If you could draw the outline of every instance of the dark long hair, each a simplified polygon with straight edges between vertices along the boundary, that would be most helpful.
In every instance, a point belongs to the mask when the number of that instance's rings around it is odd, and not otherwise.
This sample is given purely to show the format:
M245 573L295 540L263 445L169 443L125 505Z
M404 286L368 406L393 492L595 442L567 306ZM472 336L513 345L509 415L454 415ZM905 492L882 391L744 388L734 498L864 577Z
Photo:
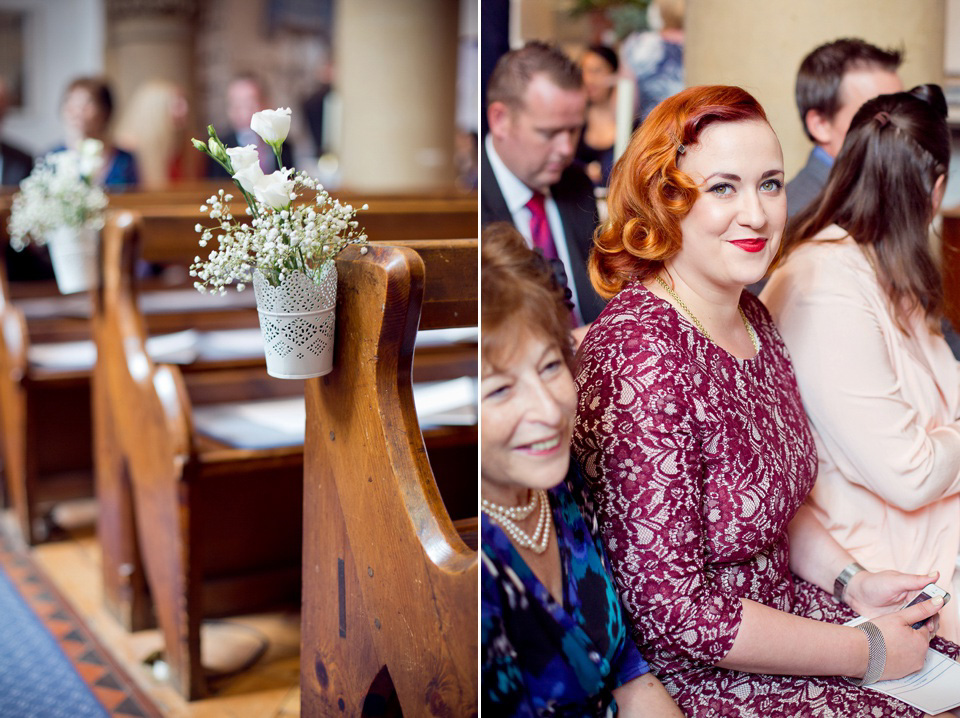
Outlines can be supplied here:
M834 222L848 232L857 243L872 250L866 254L874 262L880 284L891 301L898 326L905 332L905 314L920 306L932 328L938 329L943 306L943 286L939 267L931 249L928 233L933 216L932 196L937 179L947 173L950 156L949 132L946 124L947 106L940 86L931 84L916 87L909 91L880 96L865 103L854 117L823 192L788 223L783 249L784 256Z

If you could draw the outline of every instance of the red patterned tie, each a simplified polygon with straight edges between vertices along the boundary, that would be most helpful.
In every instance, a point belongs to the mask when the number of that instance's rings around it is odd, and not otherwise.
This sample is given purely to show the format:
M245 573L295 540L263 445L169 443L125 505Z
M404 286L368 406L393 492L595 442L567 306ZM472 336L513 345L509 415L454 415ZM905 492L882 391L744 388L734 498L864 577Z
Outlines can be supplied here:
M542 193L534 191L533 195L526 205L531 213L530 229L532 242L535 248L540 250L546 259L557 259L558 255L545 210L545 197Z

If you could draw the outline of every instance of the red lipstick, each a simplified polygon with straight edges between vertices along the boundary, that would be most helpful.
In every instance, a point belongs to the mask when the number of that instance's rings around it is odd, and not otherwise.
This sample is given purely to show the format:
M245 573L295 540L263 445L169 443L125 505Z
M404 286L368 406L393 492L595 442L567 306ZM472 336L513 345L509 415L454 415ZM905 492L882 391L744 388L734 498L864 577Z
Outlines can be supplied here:
M767 241L765 238L754 238L752 239L744 239L731 241L732 244L748 252L754 253L763 250Z

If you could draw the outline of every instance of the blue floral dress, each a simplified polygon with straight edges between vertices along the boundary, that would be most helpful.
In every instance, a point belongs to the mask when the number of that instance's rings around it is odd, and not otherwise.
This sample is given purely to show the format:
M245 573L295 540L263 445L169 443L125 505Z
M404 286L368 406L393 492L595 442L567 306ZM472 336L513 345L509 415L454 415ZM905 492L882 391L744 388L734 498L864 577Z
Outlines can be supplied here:
M617 709L611 691L650 670L631 639L610 572L610 566L600 542L593 507L584 493L582 480L573 469L566 481L548 492L558 540L564 587L563 606L559 605L514 548L504 532L485 515L481 515L481 570L482 714L493 716L606 716L616 714Z

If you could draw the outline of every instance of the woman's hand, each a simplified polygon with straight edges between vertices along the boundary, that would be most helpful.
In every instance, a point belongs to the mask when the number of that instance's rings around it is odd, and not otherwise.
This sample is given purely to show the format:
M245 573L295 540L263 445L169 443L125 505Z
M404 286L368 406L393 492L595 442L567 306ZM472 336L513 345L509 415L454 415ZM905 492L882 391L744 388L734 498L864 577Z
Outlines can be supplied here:
M879 572L862 571L854 575L847 587L843 600L860 615L871 618L896 611L910 598L928 584L937 580L939 576L938 571L927 575L916 575L887 570Z
M944 606L942 597L938 596L897 612L878 617L872 621L883 634L886 654L886 661L881 680L901 678L916 672L923 667L929 643L935 634L939 624L938 612ZM912 628L912 624L929 617L927 623L916 630Z
M618 705L619 715L628 718L683 718L683 713L676 704L660 681L651 673L647 673L631 680L612 691Z

